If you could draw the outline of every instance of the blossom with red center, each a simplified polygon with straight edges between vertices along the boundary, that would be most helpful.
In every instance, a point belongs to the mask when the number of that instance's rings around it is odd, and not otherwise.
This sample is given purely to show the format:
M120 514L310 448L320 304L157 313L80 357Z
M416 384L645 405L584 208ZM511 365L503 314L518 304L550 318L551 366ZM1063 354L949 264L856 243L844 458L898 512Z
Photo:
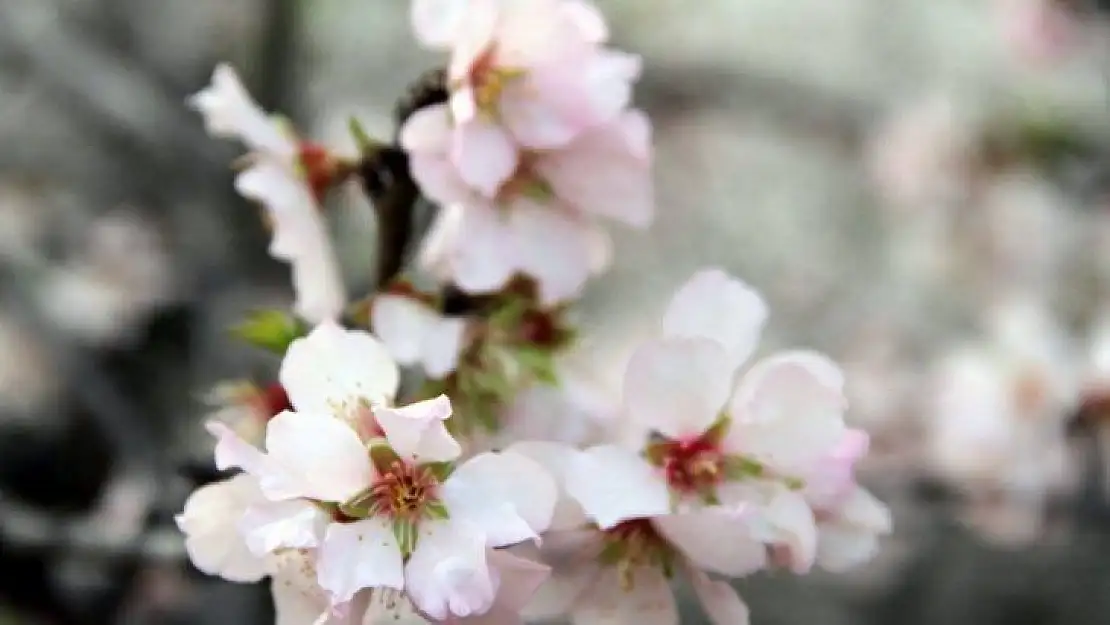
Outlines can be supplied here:
M384 346L370 335L325 322L288 347L279 378L295 411L285 411L268 422L265 451L254 447L218 422L208 426L217 437L216 460L219 468L241 468L256 479L263 498L247 509L239 525L248 548L259 557L283 549L316 549L319 584L337 607L348 604L362 589L387 588L405 592L423 613L440 620L483 613L493 606L497 590L487 562L487 550L535 538L547 526L553 511L556 487L541 466L522 455L508 452L479 454L454 467L462 450L443 425L451 414L451 403L443 396L398 408L391 405L400 376Z
M265 206L267 219L272 231L270 255L291 265L297 313L312 323L339 317L346 302L346 293L338 263L319 206L325 188L335 182L340 173L339 161L318 146L299 140L283 122L270 116L254 101L230 66L221 63L214 71L211 85L190 98L190 104L203 115L207 131L215 136L239 139L251 150L248 166L236 176L235 187L240 194Z

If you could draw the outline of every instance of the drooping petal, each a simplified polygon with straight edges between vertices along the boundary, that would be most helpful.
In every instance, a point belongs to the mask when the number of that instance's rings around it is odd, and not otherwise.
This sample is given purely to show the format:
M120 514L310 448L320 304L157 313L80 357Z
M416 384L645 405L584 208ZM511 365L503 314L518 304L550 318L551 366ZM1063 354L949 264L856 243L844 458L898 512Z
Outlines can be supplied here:
M633 623L640 625L679 625L678 614L673 592L667 580L659 569L654 567L639 567L631 572L632 585L630 590L623 589L621 576L615 567L607 567L571 614L574 625L619 625Z
M213 136L241 139L251 150L267 152L290 160L298 152L295 138L286 133L279 124L263 111L251 97L233 68L227 64L219 64L214 70L210 86L190 97L187 103L203 115L207 132Z
M363 331L345 329L333 322L324 322L314 328L308 336L294 340L287 350L280 369L279 378L293 406L299 411L320 414L335 414L337 408L354 409L360 400L376 403L388 403L393 397L399 383L399 372L385 345L371 334Z
M535 169L560 199L575 209L584 213L611 218L638 228L646 227L652 220L654 195L651 168L650 123L641 111L631 110L609 124L582 134L565 148L545 153L536 160Z
M249 506L263 499L255 478L248 474L240 474L226 480L200 487L189 496L185 503L182 513L175 517L176 524L185 535L185 548L190 560L197 569L210 575L217 575L230 581L244 583L258 581L267 574L265 561L250 552L236 525Z
M755 350L768 315L767 305L758 292L719 269L704 269L694 274L674 295L664 317L663 330L665 335L677 337L704 337L718 342L727 350L731 365L735 368L744 362Z
M442 486L441 497L452 519L473 524L486 533L489 546L494 547L506 546L534 538L549 527L558 495L556 483L540 464L519 453L506 451L479 454L458 467Z
M298 499L274 502L268 501L259 502L249 507L239 520L237 527L250 551L258 556L263 556L284 548L300 549L317 547L329 520L322 510L310 501Z
M308 186L291 167L272 158L259 157L235 178L235 186L238 192L245 197L262 203L267 209L272 230L270 253L273 257L290 264L298 314L311 323L317 323L338 318L346 302L346 293L339 266L324 219Z
M568 465L565 475L566 490L582 507L586 514L603 530L608 529L625 520L652 517L668 513L670 508L670 495L664 478L640 456L626 449L612 445L604 445L591 448L579 453Z
M517 166L519 154L517 148L508 135L500 126L479 116L469 121L456 124L450 156L452 162L465 182L488 198L493 198L504 183L510 178Z
M708 575L701 571L690 569L689 574L692 588L702 605L712 625L748 625L750 621L750 613L748 607L739 596L734 588L724 581L714 580Z
M487 554L486 537L480 529L467 523L448 520L423 522L414 552L405 567L406 591L418 608L433 619L444 620L451 616L466 617L485 613L493 606L497 585L486 559Z
M261 489L271 499L302 497L331 502L343 502L369 487L373 477L373 468L366 449L356 432L345 422L325 414L306 414L286 411L270 420L267 428L266 445L271 461L285 469L281 481L268 481L264 475L261 479Z
M843 392L843 377L838 367L826 357L809 352L785 352L760 361L743 377L730 403L730 410L733 420L723 444L728 450L749 455L781 471L801 476L841 441L845 428L843 418L846 402Z
M343 603L350 600L362 588L390 588L400 590L405 586L404 566L400 549L388 520L381 518L370 518L352 523L333 523L329 525L322 545L318 553L318 577L321 587L331 595L333 603Z
M735 512L721 508L712 508L693 512L667 515L656 518L654 522L658 530L662 534L698 567L732 577L741 577L755 572L766 566L766 546L755 539L743 512Z
M439 462L450 461L459 457L462 451L461 446L447 430L443 422L453 414L450 401L446 395L440 395L435 398L410 404L399 408L377 407L374 414L393 450L403 458L410 459L417 463Z
M732 384L732 372L725 349L719 343L703 338L672 338L646 342L633 353L625 374L623 391L624 403L630 419L643 426L673 439L701 435L716 421L727 398Z
M542 304L551 305L573 299L580 295L585 283L594 274L597 239L593 232L597 227L586 220L521 197L511 205L509 213L517 269L534 278L538 284Z

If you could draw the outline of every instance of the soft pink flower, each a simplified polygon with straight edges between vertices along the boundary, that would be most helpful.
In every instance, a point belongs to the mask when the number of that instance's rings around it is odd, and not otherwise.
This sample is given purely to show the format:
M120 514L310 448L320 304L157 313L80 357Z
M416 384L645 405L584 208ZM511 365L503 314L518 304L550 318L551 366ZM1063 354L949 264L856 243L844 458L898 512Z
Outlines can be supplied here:
M1071 14L1059 0L996 0L996 8L1003 36L1014 52L1021 60L1038 64L1059 61L1075 48L1080 35L1081 25L1075 16Z
M448 75L451 90L450 105L453 120L449 157L465 182L487 197L494 197L517 168L521 148L548 149L564 146L582 132L610 121L629 103L632 83L640 73L640 58L600 46L608 33L598 12L585 2L566 3L559 0L484 0L454 4L440 0L414 0L413 23L420 41L432 47L452 49Z

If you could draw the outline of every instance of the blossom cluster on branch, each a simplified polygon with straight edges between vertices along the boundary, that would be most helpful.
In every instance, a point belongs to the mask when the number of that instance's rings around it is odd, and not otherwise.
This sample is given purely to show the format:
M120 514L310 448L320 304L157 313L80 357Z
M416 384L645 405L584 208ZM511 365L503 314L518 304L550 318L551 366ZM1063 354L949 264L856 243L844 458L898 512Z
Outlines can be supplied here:
M613 250L603 221L647 228L653 215L651 126L646 114L629 106L641 59L609 47L604 17L585 0L413 0L410 17L419 43L450 56L438 82L408 104L394 142L374 140L352 123L360 154L344 157L310 141L254 103L230 66L217 67L211 85L189 100L213 135L239 139L250 149L234 182L240 194L261 204L272 234L271 255L291 265L296 301L293 312L259 311L238 327L238 336L282 355L277 379L264 384L232 383L220 389L224 409L209 421L217 468L238 473L194 491L178 519L191 559L199 570L241 583L271 578L277 621L284 625L375 622L510 623L564 616L579 624L679 622L670 580L685 577L716 625L748 623L748 610L727 580L772 567L803 574L818 566L837 572L870 559L891 527L888 509L855 482L853 466L868 450L868 434L845 426L844 378L837 364L815 351L789 350L745 364L755 354L769 308L757 291L719 269L701 269L677 290L654 336L645 337L628 360L617 402L586 398L563 358L577 343L571 308L590 278L605 270ZM384 270L375 293L351 299L328 234L327 193L347 181L362 183L378 213L382 253L404 255L409 241L384 241L411 219L411 202L388 195L407 179L439 212L408 267ZM583 436L580 421L619 421L623 435L599 436Z

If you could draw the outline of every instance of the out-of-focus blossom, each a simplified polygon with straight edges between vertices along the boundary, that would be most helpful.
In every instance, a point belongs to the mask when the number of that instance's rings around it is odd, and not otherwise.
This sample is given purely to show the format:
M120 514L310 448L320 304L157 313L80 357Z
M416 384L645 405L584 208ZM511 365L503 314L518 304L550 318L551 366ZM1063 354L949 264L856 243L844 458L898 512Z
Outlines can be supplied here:
M884 199L903 209L937 209L962 198L966 192L974 154L974 127L956 102L946 96L931 96L894 111L892 115L880 125L870 140L867 155L867 164L878 190Z
M402 144L409 153L413 174L425 195L445 207L426 242L422 262L442 279L454 281L461 289L477 293L499 290L518 272L537 279L542 300L547 303L569 300L578 294L588 278L608 267L611 242L594 218L605 217L637 227L647 226L652 216L650 123L640 111L626 111L608 124L586 132L561 149L525 154L496 196L488 199L467 184L450 160L451 116L446 105L424 108L412 117L402 130Z
M414 29L423 44L452 51L448 72L451 128L448 157L462 180L487 198L494 198L518 168L522 148L544 150L563 147L585 130L610 122L625 108L631 96L631 84L640 74L640 58L602 47L606 31L601 15L584 2L567 3L561 0L483 0L458 4L442 0L415 0L412 5Z
M994 0L996 14L1003 39L1019 61L1036 64L1047 64L1060 61L1076 48L1082 37L1082 25L1077 17L1069 11L1062 0Z
M449 401L443 396L403 407L390 407L400 375L383 345L370 335L325 323L289 347L279 376L293 408L268 421L264 452L254 447L216 421L208 426L218 438L216 458L218 468L239 467L258 480L264 501L250 508L239 522L249 549L258 556L284 549L317 549L318 581L331 598L333 608L345 609L362 589L391 589L403 592L423 613L435 619L483 614L493 606L497 590L486 559L487 550L535 538L548 524L555 502L555 486L540 465L517 453L486 453L455 467L447 468L462 452L443 424L452 412Z
M382 341L398 364L405 366L419 365L426 375L433 379L441 379L456 370L460 353L464 349L468 324L466 318L445 316L417 298L402 294L385 293L374 298L371 313L371 326L374 332Z
M312 323L338 318L347 300L339 267L319 205L322 195L336 174L336 161L322 148L300 140L285 123L265 113L251 97L231 67L221 63L214 72L211 85L190 98L189 103L203 115L208 132L214 136L239 139L251 150L248 166L236 176L235 185L240 194L265 205L272 234L270 255L291 264L297 312Z

